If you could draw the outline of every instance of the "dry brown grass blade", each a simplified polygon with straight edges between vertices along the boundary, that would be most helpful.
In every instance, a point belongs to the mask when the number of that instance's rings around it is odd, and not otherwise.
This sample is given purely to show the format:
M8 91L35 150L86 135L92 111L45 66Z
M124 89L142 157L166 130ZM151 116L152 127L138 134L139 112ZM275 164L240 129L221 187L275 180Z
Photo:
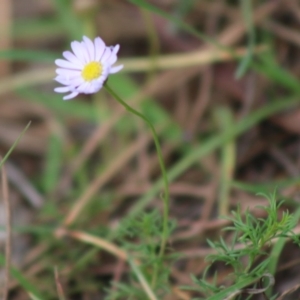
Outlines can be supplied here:
M198 94L196 96L196 103L189 113L189 120L187 124L187 129L191 137L193 137L195 133L200 120L203 115L206 108L209 102L211 96L211 92L213 79L213 72L211 68L207 68L203 74L199 86Z
M174 54L170 55L158 56L155 62L155 66L157 70L161 70L182 68L191 67L197 65L207 65L212 64L216 62L224 62L232 60L236 57L240 57L244 56L248 52L247 48L242 47L232 51L232 53L226 50L216 49L203 50L182 54ZM153 69L153 62L148 59L142 58L140 59L124 60L120 60L120 63L123 63L128 71L132 72L147 71ZM255 48L254 53L260 53L266 51L267 47L264 45L260 45Z
M13 164L7 161L6 166L7 172L7 176L11 184L19 190L21 194L25 197L32 206L37 209L42 207L43 203L45 202L43 197L31 183L19 168Z
M294 30L277 22L267 21L267 22L263 24L263 27L268 30L272 32L272 34L273 34L280 37L280 38L288 41L292 43L293 43L299 47L300 45L300 39L299 32L298 30Z
M184 300L190 300L191 298L191 297L188 292L180 290L180 288L176 287L173 288L173 293L179 298L177 299ZM173 298L167 298L171 300Z
M282 293L282 295L275 299L278 300L284 300L285 296L286 296L294 292L300 288L300 284L296 284L298 285L294 286L291 288ZM290 299L289 297L288 299Z
M126 260L128 259L128 254L117 246L112 243L105 240L99 237L94 236L86 233L82 231L69 230L62 228L58 228L55 233L56 237L62 237L66 236L71 237L85 243L93 245L101 249L103 249L107 252L119 258L119 259Z
M54 269L55 282L57 290L58 296L60 300L65 300L66 298L64 294L63 288L61 282L59 278L59 274L57 268Z
M11 30L12 20L12 1L8 0L2 0L0 4L0 30L1 34L0 45L0 50L7 50L11 48L12 42ZM0 77L6 76L6 75L10 73L10 65L9 61L1 60L0 65Z
M93 181L88 187L84 194L76 201L74 205L69 212L63 222L63 226L68 226L74 222L80 213L89 202L90 200L102 186L108 182L135 154L142 148L146 146L146 145L150 140L150 134L145 135L145 136L138 140L127 148L122 151L120 155L111 162L105 172L100 176Z
M246 30L246 26L245 23L242 18L239 18L239 20L235 22L231 25L226 28L219 36L217 40L220 44L228 46L228 45L232 45L241 38L242 38ZM253 12L254 20L254 24L256 25L263 21L270 15L275 11L277 10L280 3L280 1L270 1L260 6Z
M6 219L6 230L7 238L6 236L5 256L6 260L5 265L5 276L4 281L3 296L3 300L6 300L8 296L9 287L10 275L11 257L12 245L12 238L11 217L11 208L9 198L9 190L5 166L3 163L1 170L1 179L2 189L3 201L5 205Z

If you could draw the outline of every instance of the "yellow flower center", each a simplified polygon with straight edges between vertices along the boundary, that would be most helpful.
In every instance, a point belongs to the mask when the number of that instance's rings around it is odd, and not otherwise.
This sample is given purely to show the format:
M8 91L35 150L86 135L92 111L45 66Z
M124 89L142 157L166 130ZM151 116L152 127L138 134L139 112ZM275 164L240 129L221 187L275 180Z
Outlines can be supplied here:
M81 74L84 80L89 82L95 79L99 78L102 73L102 66L99 62L95 62L95 61L87 64L83 69Z

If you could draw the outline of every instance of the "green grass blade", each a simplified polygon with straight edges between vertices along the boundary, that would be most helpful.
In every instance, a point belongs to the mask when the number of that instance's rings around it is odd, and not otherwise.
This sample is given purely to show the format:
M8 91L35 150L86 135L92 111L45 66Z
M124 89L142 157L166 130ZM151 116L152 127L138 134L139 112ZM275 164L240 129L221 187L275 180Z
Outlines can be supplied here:
M35 295L31 293L28 293L30 298L33 300L42 300L42 298L40 298Z
M287 239L285 238L279 238L276 243L273 247L272 250L270 254L270 259L268 265L268 272L275 276L279 260L281 253L287 241ZM293 219L295 223L299 223L298 222L300 218L300 207L298 207L298 208L293 214ZM272 294L272 288L269 288L266 292L267 296L269 296L269 298Z
M34 299L40 299L38 300L46 299L41 296L40 292L36 289L35 285L28 281L26 277L23 276L23 275L17 268L11 267L10 271L14 279L30 294L36 298ZM5 258L0 252L0 265L4 266L5 262Z
M20 140L28 129L31 123L30 121L25 128L23 130L19 136L15 141L9 150L4 157L0 163L0 169L2 166L10 155L15 148L19 142Z
M231 186L230 180L232 180L233 172L236 159L235 142L232 138L232 140L222 145L221 150L220 169L221 169L218 205L219 205L219 215L226 216L229 212L229 197ZM217 109L216 114L216 118L219 124L218 124L220 128L221 132L225 132L233 126L234 126L234 121L232 113L229 108L223 108Z
M44 190L47 192L51 192L55 187L58 183L60 176L61 166L63 165L62 160L63 162L62 153L62 142L61 137L57 134L52 134L48 142L49 144L46 156L46 165L43 180Z
M183 1L178 1L176 9L176 11L179 16L184 16L189 12L191 11L196 2L196 0L187 0Z
M291 92L300 93L300 86L299 79L293 76L291 73L279 66L271 52L266 52L259 56L258 62L253 63L253 69L263 74L273 82L273 84L278 84L286 88Z
M255 45L255 30L253 21L252 6L251 0L245 0L240 2L248 34L248 46L247 53L241 61L236 71L235 76L239 80L246 72L249 69L251 61L253 56L253 52Z

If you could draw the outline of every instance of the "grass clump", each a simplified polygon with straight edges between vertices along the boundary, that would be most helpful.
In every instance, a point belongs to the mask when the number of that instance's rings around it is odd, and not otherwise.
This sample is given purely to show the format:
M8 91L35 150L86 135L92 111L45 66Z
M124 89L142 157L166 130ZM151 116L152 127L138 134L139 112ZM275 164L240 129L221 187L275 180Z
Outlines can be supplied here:
M239 206L236 211L232 212L233 216L225 218L233 224L223 229L231 233L231 242L227 243L222 237L216 242L208 240L209 246L216 252L205 257L209 263L201 280L193 276L193 281L198 287L192 290L200 291L204 296L196 299L223 300L226 299L245 299L245 293L251 300L253 295L257 294L266 293L270 294L271 288L276 282L272 273L273 265L277 263L278 257L273 257L270 253L271 246L279 241L279 239L290 239L300 247L300 242L299 237L293 231L298 219L287 211L283 211L280 219L278 215L281 207L284 201L277 202L274 192L271 196L264 195L269 202L269 206L259 206L257 207L265 212L266 218L257 218L247 209L243 216ZM218 284L218 273L214 272L214 279L212 283L206 279L206 275L211 272L212 267L223 264L225 268L231 270L226 279L228 286ZM265 299L274 299L275 295L269 298L265 294Z

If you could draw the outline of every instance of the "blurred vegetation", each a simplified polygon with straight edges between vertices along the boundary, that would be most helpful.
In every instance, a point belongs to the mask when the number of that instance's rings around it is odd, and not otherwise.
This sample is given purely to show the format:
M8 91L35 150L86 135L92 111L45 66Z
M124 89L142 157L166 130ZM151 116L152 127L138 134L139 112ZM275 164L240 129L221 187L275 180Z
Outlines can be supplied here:
M1 285L4 294L8 288L8 299L152 299L179 300L200 299L220 300L225 299L299 299L299 257L300 111L299 107L300 43L300 5L297 0L259 1L157 0L43 0L3 1L0 5L1 12L0 71L0 149L5 161L2 173L0 213ZM121 73L110 76L108 85L130 105L147 116L157 131L167 171L170 190L170 212L167 250L160 256L160 241L162 236L163 182L152 136L146 124L126 111L104 89L94 95L81 95L71 101L62 101L62 95L54 93L55 59L60 58L73 40L81 40L83 35L93 38L98 35L109 45L120 44L119 62L125 65ZM8 200L13 221L7 225ZM8 249L9 233L12 232L12 245ZM30 126L19 140L20 135L30 121ZM5 272L5 266L10 268L10 278Z

